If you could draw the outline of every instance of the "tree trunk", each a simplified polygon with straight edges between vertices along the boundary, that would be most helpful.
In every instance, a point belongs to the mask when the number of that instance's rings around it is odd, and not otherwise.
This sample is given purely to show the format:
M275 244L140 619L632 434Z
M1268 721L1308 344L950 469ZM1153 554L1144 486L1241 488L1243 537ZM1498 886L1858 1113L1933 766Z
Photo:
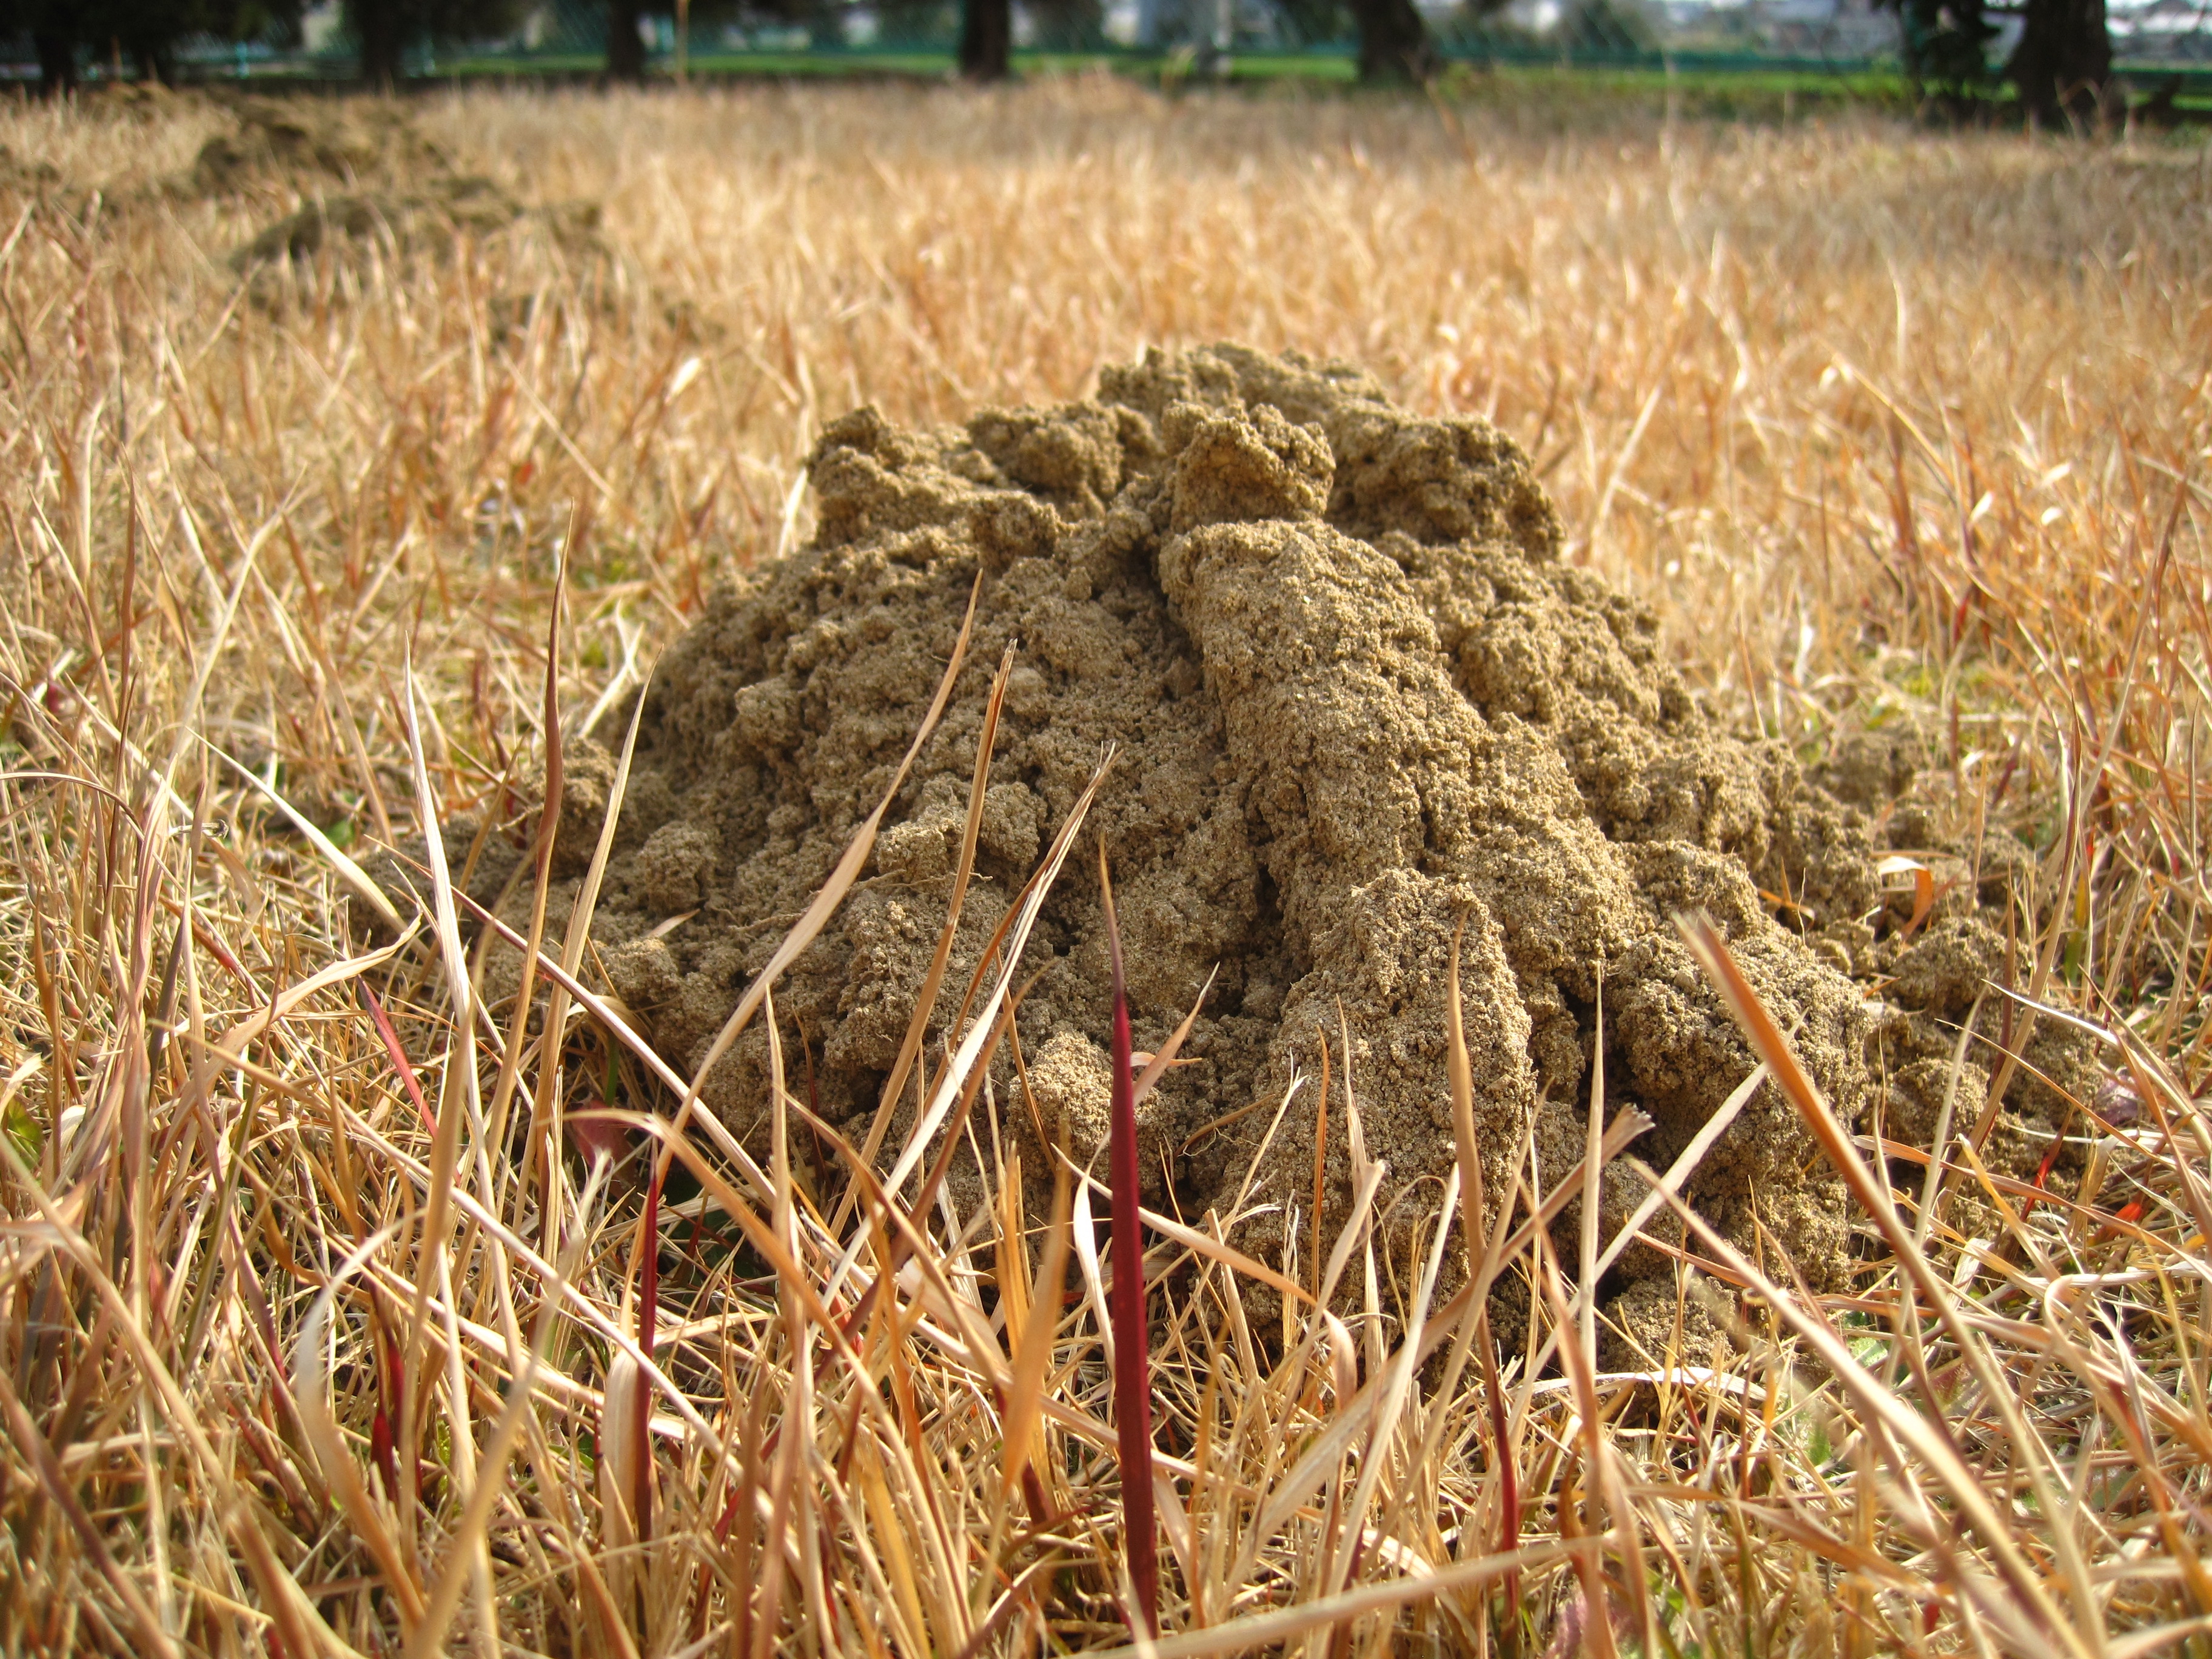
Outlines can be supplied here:
M402 53L404 44L404 21L395 0L360 0L356 10L359 36L360 71L362 80L373 92L387 93L396 88L402 76Z
M1982 0L1903 0L1899 7L1901 57L1915 104L1926 114L1938 114L1949 120L1970 119L1991 77L1985 58L1986 45L1997 31L1987 20Z
M2069 119L2090 120L2112 112L2118 90L2112 80L2112 48L2106 25L2106 0L2029 0L2024 9L2024 28L2007 70L2032 120L2041 125L2063 125Z
M1351 0L1359 33L1358 76L1363 83L1402 83L1425 82L1435 72L1437 61L1424 21L1410 0Z
M610 82L638 83L644 80L647 54L639 28L641 8L638 0L609 0L605 72Z
M141 81L155 82L166 88L173 88L177 82L173 43L168 39L141 37L131 42L129 49Z
M1003 79L1009 74L1012 26L1010 0L965 0L958 64L963 75L972 81L986 82Z
M33 42L40 69L40 95L50 96L73 91L76 86L76 44L73 33L64 27L51 25L33 32Z

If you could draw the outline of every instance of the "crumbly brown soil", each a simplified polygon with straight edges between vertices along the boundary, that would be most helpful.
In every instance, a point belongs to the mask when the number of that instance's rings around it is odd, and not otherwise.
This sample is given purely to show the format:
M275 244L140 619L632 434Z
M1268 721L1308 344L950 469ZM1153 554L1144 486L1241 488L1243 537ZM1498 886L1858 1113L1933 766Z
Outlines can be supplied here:
M446 152L422 134L405 106L384 100L246 98L221 99L236 120L235 131L212 137L200 149L191 171L170 187L186 197L297 196L301 203L232 252L231 268L253 280L255 298L267 303L284 297L272 267L312 261L319 252L358 253L380 242L392 250L444 249L457 234L488 235L527 222L537 222L569 253L601 254L597 204L568 203L532 209L489 178L459 172ZM511 310L520 302L509 298L494 305Z
M1487 1189L1495 1205L1533 1116L1537 1179L1549 1186L1581 1155L1602 981L1606 1113L1640 1107L1656 1126L1632 1150L1663 1169L1754 1064L1673 927L1679 912L1709 914L1843 1115L1865 1121L1878 1027L1917 1061L1990 939L1952 926L1915 957L1922 1011L1882 1018L1850 976L1876 965L1879 895L1865 818L1805 779L1785 748L1737 740L1704 714L1661 656L1652 616L1604 582L1559 560L1559 523L1517 447L1480 420L1416 418L1352 368L1219 347L1107 370L1091 402L978 414L963 427L911 433L864 409L828 428L811 462L821 526L814 543L717 599L654 673L596 933L611 985L673 1060L694 1064L888 784L935 686L980 570L975 639L946 714L901 792L863 882L776 989L787 1053L803 1047L818 1109L858 1143L877 1107L945 915L989 680L1007 642L1019 646L934 1050L995 926L1109 744L1119 757L1025 957L1018 1033L1038 1119L1089 1158L1106 1133L1108 957L1090 844L1102 836L1112 860L1139 1048L1156 1046L1218 974L1186 1052L1144 1111L1153 1198L1193 1212L1231 1201L1297 1072L1312 1079L1334 1050L1323 1236L1351 1199L1346 1094L1355 1090L1368 1154L1389 1165L1382 1203L1421 1182L1430 1196L1395 1208L1384 1242L1399 1250L1452 1164L1443 1012L1452 934L1465 921L1462 975ZM1692 1201L1740 1241L1763 1224L1815 1286L1839 1285L1847 1264L1845 1200L1790 1106L1764 1088L1691 1183ZM1238 1242L1271 1261L1310 1228L1316 1091L1297 1094L1261 1160ZM1645 1247L1624 1257L1606 1294L1638 1340L1662 1343L1677 1315L1669 1258ZM740 1133L761 1133L767 1097L765 1034L757 1023L707 1081L707 1103ZM572 767L564 872L587 859L609 775L604 752ZM994 1075L996 1120L1030 1171L1048 1169L1023 1090L1003 1060ZM1609 1231L1644 1190L1619 1165L1604 1185ZM477 884L495 885L514 856L499 842Z
M318 178L354 189L373 188L453 171L446 153L422 135L404 105L387 100L331 100L304 97L273 98L250 96L219 99L236 118L236 131L212 137L204 145L181 188L204 196L236 194L260 185Z

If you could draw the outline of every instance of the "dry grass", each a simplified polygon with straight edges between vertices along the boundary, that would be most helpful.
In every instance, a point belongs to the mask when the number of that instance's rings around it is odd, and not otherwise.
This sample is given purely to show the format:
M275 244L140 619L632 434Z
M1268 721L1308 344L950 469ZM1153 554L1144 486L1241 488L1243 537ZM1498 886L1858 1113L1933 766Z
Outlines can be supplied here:
M1752 1293L1734 1342L1637 1379L1598 1374L1549 1237L1433 1237L1425 1260L1386 1263L1364 1322L1293 1316L1278 1343L1245 1325L1238 1264L1197 1231L1152 1235L1164 1654L1226 1651L2137 1652L2212 1638L2206 1516L2212 1366L2204 881L2212 182L2205 150L1931 138L1876 126L1740 131L1360 100L1159 100L1088 82L994 94L879 90L432 103L422 125L526 201L603 203L602 240L513 230L327 252L250 296L224 256L322 181L277 181L216 203L159 191L224 117L0 108L0 143L62 184L0 168L0 610L6 738L0 860L0 1644L7 1651L605 1653L1030 1651L1115 1646L1127 1630L1091 1200L1046 1226L1009 1182L964 1242L872 1203L847 1216L787 1157L804 1089L764 1169L679 1115L642 1049L556 970L589 963L548 930L559 1043L474 994L459 917L413 916L401 947L379 946L349 919L343 854L517 785L543 764L550 692L569 738L635 679L714 580L805 534L799 467L819 422L863 399L911 421L1080 392L1097 365L1152 343L1233 337L1357 358L1422 408L1488 413L1535 453L1585 559L1649 596L1716 703L1816 756L1845 725L1900 721L1927 738L1926 800L1948 830L2014 824L2043 855L2021 902L2021 988L2107 1031L2112 1084L2075 1119L2089 1167L2063 1202L1981 1172L1963 1099L1943 1182L2000 1224L1970 1241L1917 1174L1904 1191L1801 1090L1867 1204L1868 1271L1854 1298L1820 1305L1790 1288L1784 1256L1707 1262ZM1429 1298L1444 1250L1534 1286L1557 1360L1488 1354L1474 1302ZM673 1147L724 1208L660 1215L646 1253L638 1145ZM311 841L211 749L254 770L330 837ZM559 1119L611 1098L633 1134L597 1133ZM1358 1285L1366 1236L1351 1231L1329 1265Z

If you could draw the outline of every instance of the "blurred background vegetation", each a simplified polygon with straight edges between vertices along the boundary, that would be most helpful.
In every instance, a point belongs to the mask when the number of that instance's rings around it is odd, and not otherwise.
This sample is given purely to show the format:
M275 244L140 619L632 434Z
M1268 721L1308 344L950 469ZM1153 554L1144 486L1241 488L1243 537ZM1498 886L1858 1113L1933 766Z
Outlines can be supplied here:
M1535 68L1657 76L1672 93L1778 75L1805 96L1899 101L1940 122L2090 127L2212 118L2212 26L2191 0L0 0L0 74L46 91L112 80L253 80L392 88L410 81L490 76L641 81L721 75L961 75L977 80L1100 62L1159 80L1295 78L1424 84L1492 70Z

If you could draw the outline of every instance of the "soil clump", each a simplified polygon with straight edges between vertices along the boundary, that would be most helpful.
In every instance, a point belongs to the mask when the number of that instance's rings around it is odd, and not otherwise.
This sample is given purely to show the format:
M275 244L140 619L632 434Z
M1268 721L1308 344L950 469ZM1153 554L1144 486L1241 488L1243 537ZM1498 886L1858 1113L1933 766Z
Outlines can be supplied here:
M252 279L258 301L281 300L283 267L309 263L326 251L343 258L380 244L394 252L447 249L457 235L484 236L535 223L569 254L603 256L598 204L580 202L530 207L489 177L460 172L445 149L422 134L406 109L377 100L328 101L247 97L224 100L237 120L236 131L208 139L188 173L170 186L179 196L204 198L283 194L300 204L232 252L231 269Z
M247 96L222 100L236 119L236 131L211 137L201 147L190 173L178 183L180 191L207 197L240 194L258 185L319 179L356 190L390 187L410 179L453 173L452 161L441 148L422 135L404 107L389 100Z
M1320 1197L1325 1245L1353 1196L1346 1092L1355 1095L1365 1155L1387 1163L1382 1243L1401 1253L1431 1217L1453 1159L1444 1005L1455 929L1489 1201L1565 1176L1582 1153L1601 997L1605 1115L1639 1108L1655 1125L1631 1150L1664 1169L1755 1064L1674 928L1678 913L1708 914L1839 1114L1863 1125L1877 1093L1879 1030L1921 1042L1988 954L1987 925L1965 917L1926 937L1898 986L1919 1008L1886 1012L1852 980L1887 964L1868 820L1808 779L1784 744L1738 740L1704 712L1661 654L1654 617L1560 555L1560 523L1516 445L1480 419L1416 417L1355 368L1220 346L1105 370L1094 398L1054 408L984 410L958 428L908 432L866 408L827 428L811 462L820 526L813 543L719 596L654 672L594 935L613 989L676 1064L694 1066L890 781L936 685L980 572L975 641L945 717L901 791L863 881L775 988L787 1060L820 1112L859 1145L877 1108L946 913L989 684L1004 647L1019 645L986 794L975 869L927 1053L942 1055L960 996L1000 921L1109 744L1119 757L1021 963L1020 1076L1001 1048L989 1107L1033 1178L1063 1125L1080 1162L1105 1139L1109 981L1103 914L1087 848L1102 836L1113 863L1139 1047L1158 1047L1215 975L1185 1054L1143 1109L1151 1201L1192 1214L1232 1203L1259 1156L1235 1241L1271 1263L1310 1254L1318 1075L1326 1042L1334 1079ZM1687 1188L1699 1212L1748 1248L1762 1226L1819 1289L1847 1278L1846 1200L1786 1101L1759 1089ZM1625 1341L1659 1352L1678 1316L1670 1257L1644 1245L1625 1253L1602 1291ZM595 839L612 764L590 748L570 765L552 918L558 926ZM767 1037L758 1021L706 1079L704 1100L742 1135L765 1133ZM493 835L472 884L495 894L515 868L516 839ZM1618 1164L1602 1186L1607 1237L1645 1191ZM1692 1353L1716 1327L1692 1298ZM903 1143L911 1088L888 1142Z

